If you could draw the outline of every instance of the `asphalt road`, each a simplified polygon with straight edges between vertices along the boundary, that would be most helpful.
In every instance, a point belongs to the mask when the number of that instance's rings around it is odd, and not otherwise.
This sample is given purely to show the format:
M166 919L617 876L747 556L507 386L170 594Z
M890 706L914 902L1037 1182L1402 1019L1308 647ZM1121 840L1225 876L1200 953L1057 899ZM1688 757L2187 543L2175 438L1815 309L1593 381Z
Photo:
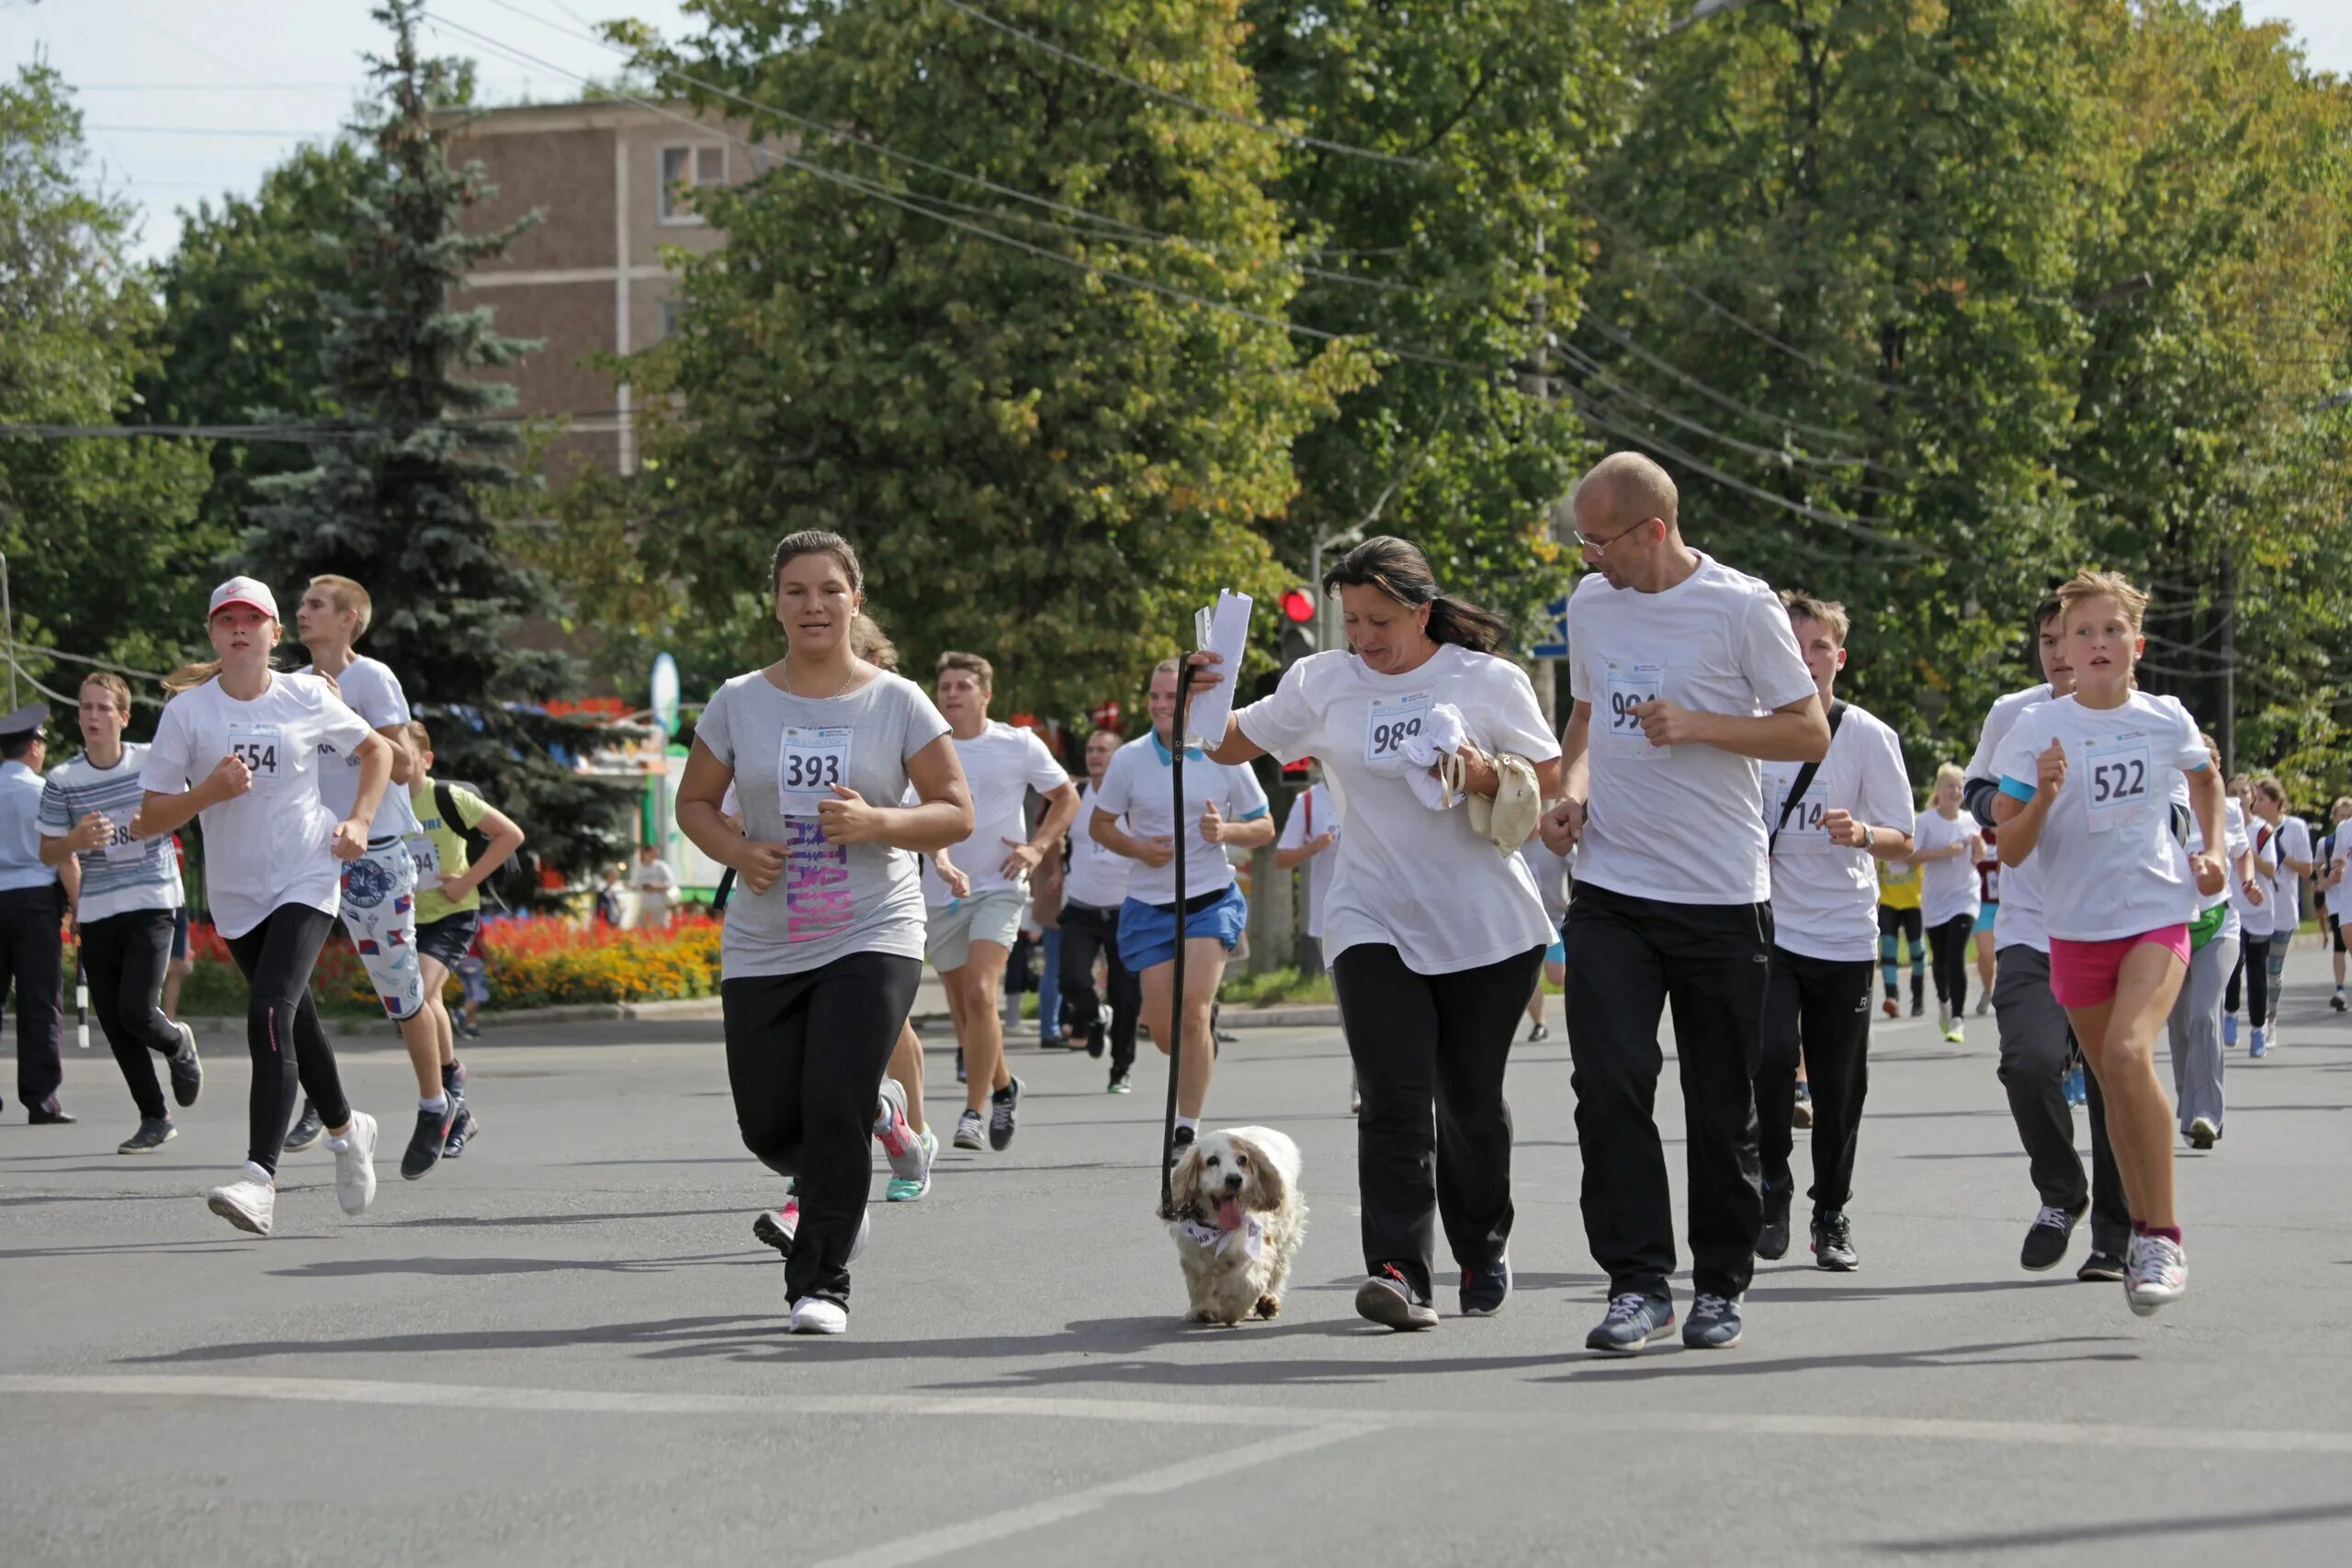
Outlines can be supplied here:
M710 1023L629 1023L494 1036L468 1058L486 1131L464 1157L410 1185L395 1173L410 1089L402 1060L379 1043L346 1051L345 1080L387 1127L377 1208L345 1221L323 1150L288 1158L273 1238L258 1242L208 1214L198 1195L241 1157L246 1067L232 1041L211 1042L209 1092L158 1156L117 1157L134 1119L104 1049L68 1063L74 1129L28 1129L12 1100L0 1143L0 1559L10 1564L580 1564L782 1561L796 1564L1401 1562L2340 1563L2352 1529L2352 1022L2327 1010L2324 959L2307 948L2291 962L2284 1045L2261 1064L2233 1056L2226 1139L2180 1161L2192 1293L2153 1321L2131 1316L2117 1288L2020 1273L2015 1254L2035 1202L1995 1077L1990 1019L1955 1048L1911 1021L1880 1030L1854 1211L1860 1272L1816 1273L1803 1250L1758 1273L1740 1349L1596 1360L1580 1345L1603 1302L1580 1230L1566 1049L1556 1035L1515 1055L1519 1292L1497 1319L1448 1318L1430 1334L1390 1336L1351 1314L1359 1268L1345 1050L1333 1030L1252 1030L1224 1054L1212 1120L1277 1124L1301 1144L1311 1221L1287 1314L1233 1331L1186 1326L1171 1243L1155 1219L1158 1094L1106 1097L1097 1063L1022 1052L1027 1110L1009 1152L946 1156L931 1197L877 1208L846 1338L787 1338L780 1263L748 1231L779 1185L741 1150ZM944 1042L933 1042L933 1092L953 1094ZM1679 1130L1670 1076L1660 1121Z

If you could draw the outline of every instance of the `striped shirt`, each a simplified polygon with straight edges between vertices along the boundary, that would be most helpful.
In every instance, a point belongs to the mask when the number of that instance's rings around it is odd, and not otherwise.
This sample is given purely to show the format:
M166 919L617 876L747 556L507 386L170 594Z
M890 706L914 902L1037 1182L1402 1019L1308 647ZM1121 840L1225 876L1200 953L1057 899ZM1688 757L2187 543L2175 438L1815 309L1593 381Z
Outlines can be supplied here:
M82 883L78 917L85 924L131 911L177 908L182 901L178 860L170 836L133 840L128 829L143 801L141 773L150 748L144 744L125 744L123 757L111 769L99 769L85 754L51 771L40 798L38 828L45 837L64 837L87 813L99 812L113 825L112 840L104 848L78 852Z

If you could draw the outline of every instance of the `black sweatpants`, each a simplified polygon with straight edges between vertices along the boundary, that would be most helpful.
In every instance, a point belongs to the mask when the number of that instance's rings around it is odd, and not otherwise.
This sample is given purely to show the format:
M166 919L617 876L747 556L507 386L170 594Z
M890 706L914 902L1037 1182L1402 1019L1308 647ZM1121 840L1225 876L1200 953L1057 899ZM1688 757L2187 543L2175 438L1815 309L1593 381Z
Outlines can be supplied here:
M1686 1118L1689 1227L1695 1285L1701 1292L1737 1298L1749 1285L1762 1213L1754 1081L1761 1062L1762 1015L1770 964L1771 918L1768 904L1689 905L1623 895L1586 881L1575 886L1563 932L1566 957L1566 1010L1583 1172L1581 1205L1591 1254L1611 1278L1611 1293L1666 1294L1676 1257L1668 1179L1654 1105L1664 1057L1656 1034L1662 1013L1671 1006Z
M1964 913L1928 929L1927 937L1930 952L1933 984L1939 1002L1948 1007L1954 1019L1960 1017L1965 1009L1967 982L1975 916Z
M2085 1072L2092 1158L2087 1171L2077 1148L2073 1111L2064 1096L2064 1076L2076 1051L2067 1015L2051 992L2049 954L2022 942L1997 949L1994 1000L1998 1036L1997 1077L2005 1090L2041 1203L2078 1213L2088 1208L2092 1247L2119 1258L2125 1254L2131 1233L2128 1203L2108 1134L2102 1090L2094 1073Z
M1430 1299L1434 1261L1433 1214L1442 1223L1454 1260L1464 1269L1487 1269L1505 1254L1515 1216L1510 1188L1513 1122L1502 1091L1508 1056L1542 960L1542 948L1470 970L1427 976L1409 969L1394 945L1352 945L1339 954L1330 967L1363 1105L1357 1122L1361 1234L1368 1273L1394 1264L1420 1301Z
M249 1106L249 1161L275 1174L298 1091L308 1097L327 1128L345 1127L351 1114L334 1056L308 987L312 969L334 919L307 905L281 904L249 931L225 939L232 958L250 987L247 1015L248 1047L253 1065Z
M2239 958L2226 986L2223 1011L2233 1015L2239 1011L2242 976L2254 1027L2267 1028L2270 1009L2268 955L2272 936L2244 935Z
M848 1257L863 1220L870 1190L873 1129L880 1089L893 1048L910 1010L922 964L917 957L854 952L815 969L794 974L722 978L721 992L728 1072L741 1133L747 1147L774 1171L797 1179L801 1220L786 1262L786 1297L792 1303L815 1294L846 1305L850 1288Z
M161 1010L161 993L174 940L175 911L141 908L85 923L81 928L82 959L94 1010L142 1120L167 1120L169 1113L155 1066L156 1056L170 1057L179 1051L183 1038Z
M1098 950L1106 961L1112 1021L1109 1034L1111 1077L1125 1077L1135 1062L1141 1000L1140 978L1122 964L1117 936L1119 911L1074 902L1065 904L1060 919L1059 987L1064 1028L1075 1038L1099 1027L1102 1001L1092 977Z
M0 890L0 1010L13 1005L16 1011L17 1097L28 1109L45 1106L55 1095L62 1081L61 1040L62 1018L62 945L63 894L57 882L32 888Z
M1792 1189L1794 1093L1801 1055L1815 1107L1811 1144L1814 1181L1809 1194L1816 1215L1841 1210L1849 1202L1861 1115L1867 1089L1867 1050L1872 1004L1872 960L1821 960L1773 946L1764 1007L1761 1066L1755 1077L1762 1174L1766 1190L1777 1194Z

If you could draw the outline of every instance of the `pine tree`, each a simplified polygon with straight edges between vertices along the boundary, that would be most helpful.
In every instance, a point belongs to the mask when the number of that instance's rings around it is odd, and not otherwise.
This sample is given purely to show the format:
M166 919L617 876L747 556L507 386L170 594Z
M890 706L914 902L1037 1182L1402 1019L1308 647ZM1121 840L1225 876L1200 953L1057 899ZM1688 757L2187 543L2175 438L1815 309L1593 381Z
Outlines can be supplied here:
M447 301L476 265L498 255L536 216L491 232L466 233L459 219L492 194L479 164L452 168L446 144L457 124L447 109L469 96L467 66L418 54L419 0L386 0L374 13L395 35L392 56L370 61L382 102L357 131L371 152L343 231L324 238L345 287L326 297L335 323L324 351L320 407L334 412L304 423L317 449L313 468L261 480L243 550L249 570L288 592L320 572L346 575L368 588L375 611L361 650L389 664L434 732L438 775L469 780L526 828L534 852L570 874L611 855L626 792L575 773L554 751L582 748L588 728L520 705L556 694L572 682L569 659L517 646L526 617L550 613L554 599L546 577L521 560L501 502L537 486L518 467L524 436L502 413L514 403L514 388L482 376L514 365L538 345L496 333L489 309L453 310Z

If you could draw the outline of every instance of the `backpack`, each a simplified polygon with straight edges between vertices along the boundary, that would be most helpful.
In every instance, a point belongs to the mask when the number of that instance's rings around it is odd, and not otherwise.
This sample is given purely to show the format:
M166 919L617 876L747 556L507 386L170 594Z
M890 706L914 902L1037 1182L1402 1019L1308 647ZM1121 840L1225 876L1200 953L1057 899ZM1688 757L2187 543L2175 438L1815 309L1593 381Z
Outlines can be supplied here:
M464 788L482 798L480 789L462 781L447 781L435 779L432 785L436 814L446 828L457 835L466 847L469 865L478 863L485 855L492 841L491 835L481 830L480 825L466 826L458 809L454 793L456 788ZM478 889L503 907L505 902L496 892L489 878ZM492 874L492 879L503 873L500 872Z

